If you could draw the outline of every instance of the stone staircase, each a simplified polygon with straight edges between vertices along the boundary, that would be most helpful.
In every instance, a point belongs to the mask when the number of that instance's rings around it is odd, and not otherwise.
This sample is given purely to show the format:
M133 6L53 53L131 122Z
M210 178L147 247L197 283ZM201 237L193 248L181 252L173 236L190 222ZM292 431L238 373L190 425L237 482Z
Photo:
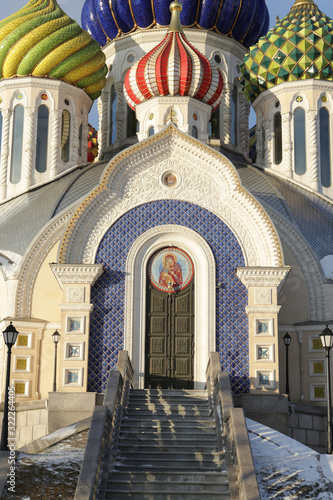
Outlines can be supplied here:
M182 500L214 499L225 500L230 499L228 478L223 452L218 452L215 421L209 409L207 391L173 390L131 390L126 413L122 419L119 433L113 441L117 449L116 459L108 475L105 498L109 499Z

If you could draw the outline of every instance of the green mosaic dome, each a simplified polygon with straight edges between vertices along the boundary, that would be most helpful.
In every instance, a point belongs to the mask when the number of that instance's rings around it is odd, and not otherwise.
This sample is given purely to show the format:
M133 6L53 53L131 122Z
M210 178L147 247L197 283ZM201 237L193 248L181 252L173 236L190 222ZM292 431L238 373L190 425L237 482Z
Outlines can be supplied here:
M333 21L320 11L312 0L296 0L288 15L279 21L277 25L268 32L266 36L259 39L258 43L250 48L250 52L244 58L244 63L241 69L242 75L240 79L244 92L252 103L263 91L284 82L311 79L315 79L333 81Z

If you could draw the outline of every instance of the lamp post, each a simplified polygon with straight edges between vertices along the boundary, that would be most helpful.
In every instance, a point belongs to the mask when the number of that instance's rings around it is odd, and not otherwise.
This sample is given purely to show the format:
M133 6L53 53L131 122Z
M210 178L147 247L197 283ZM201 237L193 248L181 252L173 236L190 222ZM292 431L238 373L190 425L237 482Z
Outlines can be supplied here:
M291 343L291 337L287 332L284 336L283 338L284 344L286 348L286 394L288 394L288 400L290 400L289 380L289 347Z
M331 409L331 387L330 364L330 351L333 345L333 332L328 328L327 324L326 327L319 336L321 340L323 348L326 350L327 354L326 358L327 362L327 417L328 421L327 440L327 453L332 455L332 432Z
M53 392L56 392L56 379L57 361L57 346L61 336L59 332L56 330L52 335L52 339L55 345L55 352L54 371L53 390Z
M18 334L18 332L10 321L10 325L3 331L4 341L7 346L8 350L7 354L7 364L6 379L5 392L4 413L2 427L1 438L0 451L9 451L8 444L8 396L10 380L11 354L12 348L16 341Z

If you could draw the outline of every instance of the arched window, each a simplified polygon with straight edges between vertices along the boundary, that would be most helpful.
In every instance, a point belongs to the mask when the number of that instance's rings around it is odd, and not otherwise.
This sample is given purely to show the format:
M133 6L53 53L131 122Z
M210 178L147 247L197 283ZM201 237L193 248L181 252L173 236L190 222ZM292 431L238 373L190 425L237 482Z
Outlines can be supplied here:
M198 130L196 126L192 126L192 136L197 139L198 139Z
M136 136L136 134L138 127L138 122L136 118L136 114L134 110L132 110L128 105L127 107L127 137L131 137Z
M238 93L236 85L234 85L231 98L231 129L230 133L231 143L236 146L238 145Z
M44 173L47 169L48 138L49 118L49 111L48 106L42 105L38 107L37 128L37 133L36 156L36 162L35 167L37 172Z
M220 138L220 109L219 107L213 111L211 115L211 118L209 122L209 137L214 138Z
M320 161L321 183L324 187L331 187L331 168L330 139L330 119L328 110L326 108L322 107L319 112L319 128L320 142L319 140L320 148Z
M281 114L282 113L278 112L274 114L274 154L275 164L278 165L281 163L282 159L282 123Z
M148 130L148 135L149 137L154 135L154 128L152 125Z
M304 175L306 171L306 146L305 123L305 110L302 108L296 108L294 114L294 150L295 172L298 175Z
M83 125L81 122L79 129L79 143L78 152L79 156L82 156L83 137Z
M17 105L14 110L13 128L12 147L10 181L12 184L16 184L20 182L21 178L22 163L23 143L24 121L24 107L21 105Z
M70 154L70 144L71 122L71 117L70 113L66 110L64 110L62 114L62 124L61 147L61 158L66 164L69 160Z
M116 140L116 120L117 100L117 93L115 89L115 85L113 84L112 84L110 93L109 108L109 145L112 145Z

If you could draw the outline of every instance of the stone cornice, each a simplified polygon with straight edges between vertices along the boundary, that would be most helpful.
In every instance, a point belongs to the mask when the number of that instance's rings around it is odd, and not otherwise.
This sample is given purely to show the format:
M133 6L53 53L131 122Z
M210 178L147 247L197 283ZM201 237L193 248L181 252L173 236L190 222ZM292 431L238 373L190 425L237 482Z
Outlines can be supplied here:
M262 313L269 314L275 315L273 314L278 314L281 308L281 306L267 305L255 305L253 306L246 306L245 309L247 314L258 314Z
M291 268L290 266L276 267L249 267L237 267L237 275L242 282L247 288L252 287L278 287L282 281L286 278Z
M88 284L92 286L102 274L104 270L102 264L80 265L72 265L50 264L50 268L51 268L62 289L64 284Z
M93 309L93 304L83 304L85 303L80 304L66 303L61 303L60 305L59 303L59 308L61 311L76 312L86 312L91 313Z
M312 90L316 89L322 91L333 92L333 82L329 81L321 80L315 80L309 79L307 80L296 81L290 82L284 82L277 85L261 93L255 100L252 104L255 110L266 102L276 98L282 94L284 94L287 92L299 93L310 89Z

